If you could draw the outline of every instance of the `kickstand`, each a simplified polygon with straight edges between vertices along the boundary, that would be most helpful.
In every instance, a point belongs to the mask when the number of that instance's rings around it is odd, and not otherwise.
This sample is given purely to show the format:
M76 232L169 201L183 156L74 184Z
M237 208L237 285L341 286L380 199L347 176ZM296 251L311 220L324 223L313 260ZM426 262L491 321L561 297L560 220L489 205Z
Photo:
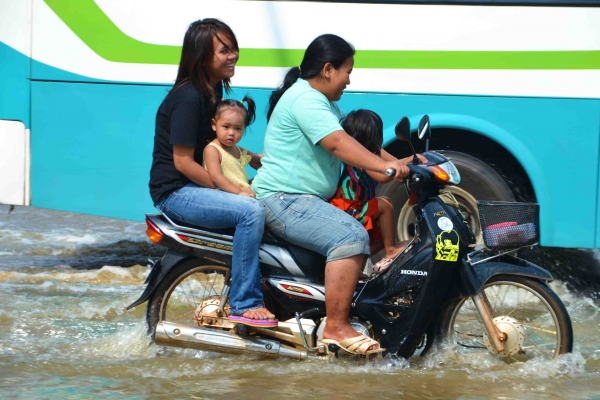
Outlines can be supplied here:
M325 352L325 347L324 345L316 347L310 347L306 339L306 333L303 328L301 323L301 319L303 318L320 312L319 308L315 308L306 311L302 313L296 313L295 316L305 348L310 352L314 352L323 353Z

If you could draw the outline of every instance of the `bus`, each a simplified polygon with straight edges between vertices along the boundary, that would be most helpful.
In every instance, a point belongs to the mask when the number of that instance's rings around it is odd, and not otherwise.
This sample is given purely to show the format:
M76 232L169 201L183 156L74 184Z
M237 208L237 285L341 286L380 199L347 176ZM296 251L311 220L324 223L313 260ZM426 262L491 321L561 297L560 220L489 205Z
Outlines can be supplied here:
M383 118L385 149L398 156L408 155L406 146L394 138L394 126L401 117L408 116L414 128L424 113L430 116L433 137L429 147L450 157L463 175L461 185L451 189L473 226L478 227L476 200L534 201L540 204L540 245L570 248L600 248L600 0L565 1L537 0L403 1L99 0L2 0L0 8L0 203L18 204L141 221L153 209L148 189L156 110L174 83L184 33L191 21L208 17L219 18L231 26L240 43L240 57L232 84L235 99L249 93L263 111L272 90L279 85L287 69L300 63L304 49L318 34L337 33L356 47L354 73L339 106L346 112L359 108L373 109ZM380 193L393 198L398 218L398 237L405 238L412 234L412 218L402 186L396 182L380 187ZM259 113L257 120L247 131L241 145L255 152L262 152L267 113Z

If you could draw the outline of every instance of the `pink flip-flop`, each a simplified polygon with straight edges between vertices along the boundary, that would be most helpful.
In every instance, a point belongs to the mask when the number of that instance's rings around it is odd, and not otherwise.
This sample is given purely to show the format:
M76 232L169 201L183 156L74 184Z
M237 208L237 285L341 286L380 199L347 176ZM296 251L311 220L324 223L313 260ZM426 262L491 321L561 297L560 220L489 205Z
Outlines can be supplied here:
M272 328L278 326L278 320L274 319L254 319L248 318L241 316L230 315L228 318L229 321L235 323L239 323L250 326L254 327L263 328Z

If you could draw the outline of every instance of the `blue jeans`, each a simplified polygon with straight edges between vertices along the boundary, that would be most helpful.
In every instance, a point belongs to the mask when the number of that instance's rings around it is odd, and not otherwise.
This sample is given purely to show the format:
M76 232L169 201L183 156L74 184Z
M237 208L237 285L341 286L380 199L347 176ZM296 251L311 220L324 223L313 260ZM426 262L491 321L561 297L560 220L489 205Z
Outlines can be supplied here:
M261 203L252 198L229 193L214 189L204 188L194 184L189 184L169 194L166 198L160 200L156 207L168 216L185 223L202 227L219 229L235 227L235 233L233 237L233 249L230 299L231 315L242 315L245 311L262 307L263 296L261 290L261 285L259 259L259 248L264 230L265 213Z
M317 196L305 194L297 194L277 193L261 200L265 208L267 227L275 234L296 245L310 249L327 257L327 262L348 258L360 254L370 255L370 243L368 234L365 228L350 215L333 206Z

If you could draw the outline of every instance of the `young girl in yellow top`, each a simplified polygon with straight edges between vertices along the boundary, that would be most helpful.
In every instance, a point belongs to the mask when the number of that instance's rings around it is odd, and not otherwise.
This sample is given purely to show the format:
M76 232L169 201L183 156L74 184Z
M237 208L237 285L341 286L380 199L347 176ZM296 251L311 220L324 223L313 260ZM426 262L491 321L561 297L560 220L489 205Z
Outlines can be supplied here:
M260 159L262 155L253 153L237 146L243 135L245 128L255 120L255 102L247 96L241 101L229 99L213 98L209 107L212 116L211 125L216 134L216 138L207 145L204 150L204 166L207 170L213 183L223 191L255 198L255 194L250 188L248 176L244 168L248 164L257 170L261 165ZM247 104L246 108L243 103Z

